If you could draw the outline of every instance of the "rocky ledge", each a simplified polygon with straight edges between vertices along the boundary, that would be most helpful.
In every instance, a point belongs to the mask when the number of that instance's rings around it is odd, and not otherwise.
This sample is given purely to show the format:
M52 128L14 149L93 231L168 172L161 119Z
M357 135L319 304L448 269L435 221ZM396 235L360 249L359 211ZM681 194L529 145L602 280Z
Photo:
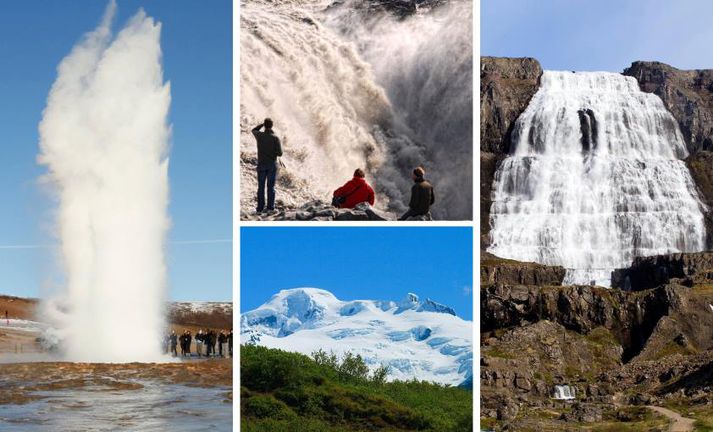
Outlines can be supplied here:
M299 207L286 207L280 208L273 212L257 214L252 213L248 214L242 213L242 219L249 221L375 221L396 220L398 215L377 210L365 203L360 204L352 209L341 209L333 207L331 204L319 200L315 200L307 203ZM410 221L426 221L432 219L421 216L407 219Z
M523 262L501 258L486 252L481 252L480 273L481 285L498 284L513 284L537 286L544 285L561 285L567 271L562 266L549 266L537 263Z

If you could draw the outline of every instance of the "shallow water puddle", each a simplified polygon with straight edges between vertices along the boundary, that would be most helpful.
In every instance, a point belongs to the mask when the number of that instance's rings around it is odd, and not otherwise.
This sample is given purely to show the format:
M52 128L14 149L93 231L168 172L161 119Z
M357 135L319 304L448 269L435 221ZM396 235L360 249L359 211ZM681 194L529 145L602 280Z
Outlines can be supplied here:
M0 430L12 432L17 431L27 432L52 430L57 431L106 431L127 430L140 432L157 431L229 431L232 427L232 402L225 395L231 390L225 387L205 388L145 381L141 381L142 389L110 389L99 387L86 387L79 389L39 392L32 394L44 398L25 404L10 404L0 405Z

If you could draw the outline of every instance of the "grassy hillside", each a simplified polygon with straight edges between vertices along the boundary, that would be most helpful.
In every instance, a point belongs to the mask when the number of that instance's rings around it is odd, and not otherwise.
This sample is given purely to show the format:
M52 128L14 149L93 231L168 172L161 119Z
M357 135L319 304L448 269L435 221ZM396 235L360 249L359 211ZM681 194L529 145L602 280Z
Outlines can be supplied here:
M323 353L315 357L317 361L304 355L252 345L242 345L240 354L241 368L241 430L248 432L269 432L376 431L415 431L466 432L472 430L472 391L460 388L443 386L424 382L383 382L383 374L369 374L360 358L350 356L339 361Z

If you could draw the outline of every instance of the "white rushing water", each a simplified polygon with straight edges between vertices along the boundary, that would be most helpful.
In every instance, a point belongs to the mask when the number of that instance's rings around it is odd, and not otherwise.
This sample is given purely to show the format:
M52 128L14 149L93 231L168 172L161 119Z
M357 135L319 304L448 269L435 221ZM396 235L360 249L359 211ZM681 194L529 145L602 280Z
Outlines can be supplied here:
M576 398L576 391L574 387L567 385L557 385L554 387L553 398L559 400L572 400Z
M61 246L61 260L65 275L64 286L59 294L43 304L44 318L60 330L60 344L67 359L81 361L155 361L161 357L160 344L164 322L166 280L164 241L170 223L166 212L168 201L168 144L170 133L167 119L170 103L170 87L163 81L161 60L160 25L140 10L115 37L110 28L117 5L111 2L99 27L84 37L61 62L39 127L41 152L38 161L49 169L46 178L58 200L56 227Z
M568 270L564 283L610 285L611 270L629 265L634 257L679 252L701 251L705 246L705 230L701 203L694 183L683 160L687 155L685 144L676 121L656 95L641 92L635 78L613 73L587 72L580 73L547 71L542 74L540 88L515 124L511 153L500 165L494 179L491 213L491 244L488 251L501 257L561 266Z
M437 203L432 210L434 217L444 219L469 219L472 214L472 2L457 2L405 18L380 10L364 11L363 2L340 2L313 0L269 1L252 0L241 3L241 72L241 208L244 213L254 210L256 183L254 170L255 142L249 131L266 117L273 118L276 132L283 142L285 168L280 171L277 199L287 205L299 206L313 199L329 200L333 190L342 185L359 166L367 171L367 179L377 190L377 208L399 212L404 211L410 195L412 167L423 164L436 190Z

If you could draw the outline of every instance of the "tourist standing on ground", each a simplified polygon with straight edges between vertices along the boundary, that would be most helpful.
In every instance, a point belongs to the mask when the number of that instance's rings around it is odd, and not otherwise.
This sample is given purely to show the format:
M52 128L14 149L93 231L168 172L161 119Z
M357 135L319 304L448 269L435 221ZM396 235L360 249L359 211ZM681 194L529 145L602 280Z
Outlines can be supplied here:
M172 331L170 337L170 349L173 356L174 357L178 356L177 355L177 349L176 351L177 343L177 336L175 332L176 331Z
M426 220L431 220L430 207L435 201L435 197L432 185L424 179L425 171L422 167L416 167L412 173L412 178L414 182L411 191L411 196L409 204L409 209L399 220L403 221L411 217L424 216Z
M226 337L225 332L221 330L218 337L218 344L219 356L223 358L223 346L226 341Z
M333 197L332 202L333 206L340 208L353 208L357 205L363 202L367 202L371 205L374 205L375 199L374 189L365 181L365 174L363 170L359 168L354 171L353 178L347 182L342 186L333 192Z
M257 141L257 151L258 157L257 172L258 180L257 205L256 212L261 213L264 211L272 212L275 208L275 185L278 167L277 162L277 158L282 155L282 150L279 138L274 134L273 127L273 123L270 118L266 118L263 123L252 129L252 133ZM265 207L265 191L267 185L267 207ZM261 131L264 126L265 130Z
M228 335L228 349L230 357L233 357L233 330L231 329Z

